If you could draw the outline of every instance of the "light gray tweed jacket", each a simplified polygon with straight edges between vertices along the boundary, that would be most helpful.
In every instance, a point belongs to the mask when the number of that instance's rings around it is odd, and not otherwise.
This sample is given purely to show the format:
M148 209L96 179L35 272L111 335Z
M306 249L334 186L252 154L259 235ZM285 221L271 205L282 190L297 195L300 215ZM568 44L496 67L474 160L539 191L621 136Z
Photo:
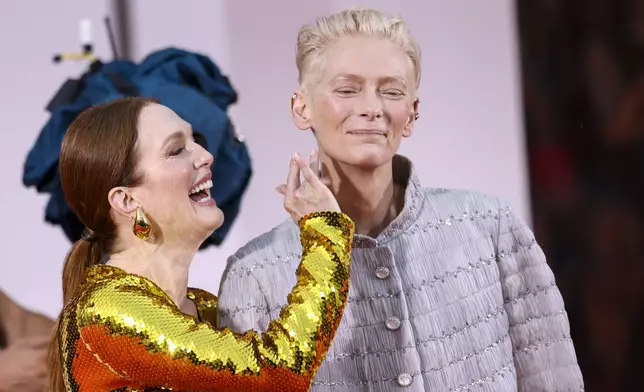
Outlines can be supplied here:
M505 205L496 198L469 191L422 188L408 160L398 155L394 161L394 179L406 187L405 206L400 215L377 238L355 235L352 259L349 299L340 328L312 387L313 391L569 391L583 391L583 381L572 342L563 300L552 272L530 229ZM295 273L301 250L297 225L288 221L250 242L230 258L220 286L219 301L219 323L236 331L265 330L270 320L277 317L296 281Z

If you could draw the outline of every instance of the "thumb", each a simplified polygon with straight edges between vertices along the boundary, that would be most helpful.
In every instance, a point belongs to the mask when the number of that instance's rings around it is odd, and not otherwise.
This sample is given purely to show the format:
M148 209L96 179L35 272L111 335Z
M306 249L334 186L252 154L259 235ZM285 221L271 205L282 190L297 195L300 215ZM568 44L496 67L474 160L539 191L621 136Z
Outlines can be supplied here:
M287 188L285 184L281 184L275 188L277 192L281 194L281 195L285 195L286 191Z

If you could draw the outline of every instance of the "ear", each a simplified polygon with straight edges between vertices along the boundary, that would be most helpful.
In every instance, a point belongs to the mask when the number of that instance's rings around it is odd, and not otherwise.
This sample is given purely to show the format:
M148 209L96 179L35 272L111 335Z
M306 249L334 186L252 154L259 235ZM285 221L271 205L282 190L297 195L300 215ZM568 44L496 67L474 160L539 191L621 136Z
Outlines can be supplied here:
M301 90L297 90L291 98L291 108L293 121L297 128L301 130L308 130L311 128L310 115L310 110L305 96Z
M418 115L419 99L416 99L413 104L412 107L408 121L403 131L403 137L408 137L412 135L414 125L418 117Z
M133 217L136 209L141 205L132 198L131 193L129 189L125 187L116 187L111 189L108 195L108 200L113 210L119 214L129 219Z

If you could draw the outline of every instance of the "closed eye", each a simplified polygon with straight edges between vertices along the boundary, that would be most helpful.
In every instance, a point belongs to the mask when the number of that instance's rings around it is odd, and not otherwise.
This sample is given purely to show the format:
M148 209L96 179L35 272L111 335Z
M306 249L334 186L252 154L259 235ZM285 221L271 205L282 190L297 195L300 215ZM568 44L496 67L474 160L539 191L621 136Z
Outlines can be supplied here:
M349 95L357 93L357 91L353 89L337 89L336 92L343 95Z
M170 156L176 156L180 154L184 151L185 151L185 147L180 147L175 149L170 152Z
M389 90L382 93L390 97L396 98L403 97L405 94L403 92L396 90Z

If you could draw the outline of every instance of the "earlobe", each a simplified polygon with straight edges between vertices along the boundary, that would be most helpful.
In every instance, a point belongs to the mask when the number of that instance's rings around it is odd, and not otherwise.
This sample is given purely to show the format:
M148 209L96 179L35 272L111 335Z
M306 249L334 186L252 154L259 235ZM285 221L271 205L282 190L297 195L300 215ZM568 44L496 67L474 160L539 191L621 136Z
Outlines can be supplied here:
M301 130L307 130L311 128L308 106L305 98L301 91L297 91L291 98L291 108L293 121L297 128Z
M412 109L410 112L409 118L403 132L403 137L408 137L412 134L415 123L418 119L419 118L419 114L418 109L419 99L416 99L413 104Z
M410 137L413 131L413 126L414 126L413 122L409 122L405 127L402 134L403 137Z

